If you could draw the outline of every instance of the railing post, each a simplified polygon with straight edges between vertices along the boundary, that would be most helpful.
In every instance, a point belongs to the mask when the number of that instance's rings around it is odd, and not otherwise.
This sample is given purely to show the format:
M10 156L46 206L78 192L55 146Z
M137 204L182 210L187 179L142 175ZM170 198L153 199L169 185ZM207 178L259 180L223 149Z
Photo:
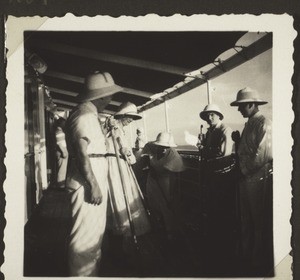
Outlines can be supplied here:
M147 132L146 117L146 113L144 110L142 113L143 124L144 132L145 141L147 144L148 140Z
M207 92L208 104L211 104L212 102L212 100L210 88L210 80L207 80L206 85L207 83Z
M165 112L165 116L166 130L168 132L170 131L169 127L169 123L168 108L168 104L166 99L164 102Z

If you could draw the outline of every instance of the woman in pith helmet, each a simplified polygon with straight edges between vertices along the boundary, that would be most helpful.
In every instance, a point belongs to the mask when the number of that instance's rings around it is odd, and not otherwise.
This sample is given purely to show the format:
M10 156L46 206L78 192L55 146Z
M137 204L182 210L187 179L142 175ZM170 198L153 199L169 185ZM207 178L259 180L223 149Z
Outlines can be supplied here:
M109 170L109 174L108 178L109 184L109 200L107 228L112 231L115 235L124 236L128 237L132 235L129 218L127 212L123 189L124 186L127 196L136 236L144 234L150 230L150 223L139 192L139 187L137 181L134 176L131 165L135 164L136 160L129 142L126 137L125 128L128 125L133 121L142 118L137 112L137 107L132 103L128 102L121 104L121 105L118 112L115 114L113 119L108 120L108 124L110 131L107 142L108 153L107 155ZM116 158L119 154L119 160Z

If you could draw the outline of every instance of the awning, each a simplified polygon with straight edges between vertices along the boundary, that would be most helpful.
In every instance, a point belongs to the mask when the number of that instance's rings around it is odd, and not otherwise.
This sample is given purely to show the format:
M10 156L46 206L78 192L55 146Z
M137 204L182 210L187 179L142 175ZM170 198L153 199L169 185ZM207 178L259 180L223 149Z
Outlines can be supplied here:
M262 33L232 32L59 32L29 31L24 34L25 49L36 54L44 60L48 66L46 71L42 75L45 84L48 88L52 99L59 109L71 109L77 105L76 95L83 90L84 77L95 70L109 72L114 77L115 83L123 87L124 91L116 94L106 109L106 113L115 113L122 102L129 101L137 105L140 111L146 110L161 103L167 99L173 98L203 84L208 80L212 79L250 59L272 47L272 34Z

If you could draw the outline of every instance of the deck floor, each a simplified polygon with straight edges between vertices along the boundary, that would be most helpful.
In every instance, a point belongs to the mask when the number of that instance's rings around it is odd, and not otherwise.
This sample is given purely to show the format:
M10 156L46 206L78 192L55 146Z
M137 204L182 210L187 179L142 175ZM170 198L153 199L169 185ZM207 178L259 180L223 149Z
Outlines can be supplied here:
M101 276L106 277L237 277L249 275L244 269L237 255L237 236L233 227L220 229L209 230L199 208L184 203L180 206L186 211L181 210L182 233L172 240L167 240L159 227L148 234L138 239L139 247L139 252L130 239L120 245L120 241L108 233L105 236L103 244L103 255L101 263ZM24 276L68 276L67 267L67 246L71 223L70 216L70 207L68 193L63 190L49 189L45 193L41 202L27 223L25 227Z

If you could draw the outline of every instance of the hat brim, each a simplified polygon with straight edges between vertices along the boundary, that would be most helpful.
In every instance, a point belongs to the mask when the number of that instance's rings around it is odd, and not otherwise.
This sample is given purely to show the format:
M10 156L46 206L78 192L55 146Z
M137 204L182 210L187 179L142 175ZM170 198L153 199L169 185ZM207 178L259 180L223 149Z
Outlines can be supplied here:
M171 145L166 143L163 143L155 141L156 142L151 143L157 146L168 147L177 147L177 145L175 144Z
M223 120L224 118L223 114L219 112L212 110L207 110L209 111L204 111L200 112L199 117L200 115L200 118L206 121L207 119L206 117L207 113L212 112L216 114L220 117L220 120Z
M143 117L135 113L130 113L120 114L116 113L114 116L115 119L120 119L126 117L132 118L133 120L137 120L142 118Z
M229 104L232 106L239 106L240 104L247 103L255 103L259 105L264 105L268 103L267 101L259 100L246 99L244 100L237 101L237 100Z
M86 90L84 94L79 94L77 97L78 102L83 102L90 101L103 98L114 94L123 90L123 88L117 85L115 85L108 87L99 89L91 90Z

